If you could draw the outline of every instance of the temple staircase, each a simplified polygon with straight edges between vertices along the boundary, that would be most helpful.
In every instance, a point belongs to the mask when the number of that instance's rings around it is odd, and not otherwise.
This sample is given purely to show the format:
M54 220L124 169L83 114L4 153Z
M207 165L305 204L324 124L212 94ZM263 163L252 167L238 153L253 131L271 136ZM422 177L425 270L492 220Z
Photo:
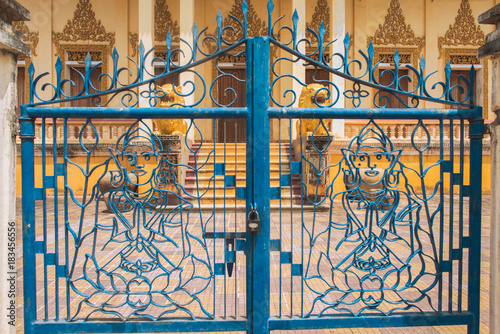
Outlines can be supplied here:
M196 207L200 207L203 209L221 211L245 210L245 201L244 196L246 181L246 143L240 143L204 143L202 147L194 142L188 163L191 168L186 171L185 190L189 195L182 196ZM271 199L271 209L279 209L281 203L281 208L290 208L291 203L299 208L301 201L300 174L292 175L291 183L278 189L280 185L280 170L282 178L282 186L286 175L290 175L290 157L293 161L293 152L291 156L289 143L281 143L281 149L279 143L270 143L270 152L271 186L276 195L279 191L281 199ZM192 196L203 195L200 200ZM193 170L198 168L198 174Z

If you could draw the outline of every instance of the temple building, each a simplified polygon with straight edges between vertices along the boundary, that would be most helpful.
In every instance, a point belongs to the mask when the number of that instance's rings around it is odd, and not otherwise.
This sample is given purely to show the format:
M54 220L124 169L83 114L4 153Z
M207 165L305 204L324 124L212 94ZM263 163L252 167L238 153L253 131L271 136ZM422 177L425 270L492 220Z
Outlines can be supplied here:
M119 54L118 67L134 68L140 57L139 49L149 50L154 47L149 73L156 74L165 73L166 39L172 37L172 49L186 50L192 42L194 29L206 37L200 50L211 51L210 39L217 35L217 17L220 9L223 25L234 27L224 32L226 40L237 39L243 29L234 18L242 20L242 0L210 1L196 0L121 0L109 1L81 0L19 0L21 4L31 11L31 21L17 23L16 27L23 32L24 41L31 46L31 57L18 60L18 104L30 103L28 67L33 64L37 74L50 72L47 82L57 82L55 67L59 56L62 66L62 80L66 79L73 95L82 89L81 73L85 70L85 60L89 53L92 66L102 63L92 74L91 83L95 91L107 88L109 79L105 74L113 71L114 49ZM335 40L327 49L325 58L335 65L337 52L353 60L363 58L359 51L365 52L373 46L373 64L378 63L379 71L375 79L382 84L390 84L393 79L383 71L398 67L401 90L410 91L414 89L415 75L406 65L418 69L424 57L426 72L437 70L435 80L445 81L445 65L450 64L450 85L460 84L462 78L468 78L471 65L476 69L474 103L482 106L485 120L491 120L495 117L490 109L489 92L491 84L488 73L491 68L488 60L477 58L477 48L483 44L489 27L479 26L476 19L478 15L495 5L495 1L461 0L446 1L434 0L387 0L379 1L357 0L299 0L287 1L279 0L274 2L275 17L285 15L272 29L286 39L287 29L279 29L290 22L295 9L298 15L298 29L311 43L301 43L305 52L316 49L318 41L317 31L325 29L324 44ZM210 85L211 99L203 99L199 107L231 106L240 107L245 105L245 54L236 49L233 55L197 67L193 73L187 73L158 80L157 85L173 84L179 92L188 93L192 83ZM191 126L185 135L193 142L244 143L246 136L245 119L228 120L197 120L195 132ZM305 84L329 82L344 86L344 80L329 73L298 62L280 64L280 71L291 73L297 80L279 81L272 89L279 92L292 91L299 97ZM248 36L268 35L268 0L248 0ZM328 132L341 147L358 134L364 123L359 121L346 119L341 121L325 122ZM125 119L106 119L94 122L102 144L114 143L132 122ZM416 122L412 121L389 122L378 123L397 145L408 143ZM271 142L288 141L292 142L301 136L300 126L283 121L273 120L271 126ZM181 99L178 93L168 93L162 102L196 105L198 91ZM370 99L361 101L357 106L355 100L341 94L335 106L372 108L376 105ZM68 126L73 136L68 140L76 142L84 121L71 120ZM407 96L388 100L387 108L401 108L412 103ZM93 105L90 99L67 102L67 106L84 107ZM134 75L122 73L120 79L122 83L132 82ZM274 94L284 105L292 94ZM179 65L188 62L179 51L174 62ZM439 133L437 124L429 126L431 136ZM453 92L455 100L461 100L463 92L458 89ZM355 74L360 71L356 63L352 62L349 69ZM59 131L53 132L49 124L46 128L47 139ZM147 106L147 99L139 98L138 106ZM36 135L39 143L43 137L38 125ZM433 107L431 102L421 102L420 107ZM179 123L180 131L191 122L186 119L186 124ZM278 59L281 51L277 50L271 58ZM321 88L308 92L313 95ZM156 122L150 124L158 131ZM298 107L298 97L293 106ZM114 100L106 106L114 106Z

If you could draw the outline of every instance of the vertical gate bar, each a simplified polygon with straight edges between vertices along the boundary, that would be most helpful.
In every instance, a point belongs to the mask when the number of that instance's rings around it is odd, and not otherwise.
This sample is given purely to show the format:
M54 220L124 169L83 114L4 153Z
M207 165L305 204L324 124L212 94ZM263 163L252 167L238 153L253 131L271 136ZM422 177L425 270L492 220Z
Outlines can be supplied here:
M68 147L67 118L64 118L64 159L63 163L64 169L64 208L65 242L65 260L66 292L66 320L70 320L70 299L69 274L69 251L68 238L69 236L68 231L68 227L66 226L66 222L69 222L68 199L68 187L67 189L68 182L67 163L66 159L68 151Z
M46 253L48 248L47 235L47 217L46 198L47 200L45 183L46 175L46 119L42 118L41 130L42 150L42 217L43 233L44 253ZM43 258L44 274L44 312L45 320L48 320L48 281L47 277L48 273L45 258Z
M237 146L237 137L238 131L237 124L237 120L235 120L235 137L234 135L235 147L234 149L235 153L235 165L234 163L235 170L234 175L235 173L234 190L234 198L235 204L234 208L235 212L234 221L235 245L236 247L236 233L238 232L237 223L237 205L238 201L237 194L237 157L238 153ZM234 298L235 306L234 310L235 318L236 319L238 315L237 313L238 293L238 284L237 286L238 278L238 256L235 248L234 257L234 286L235 296Z
M223 257L224 261L224 319L226 319L227 313L227 277L226 273L227 269L226 249L227 245L226 234L226 185L224 180L223 190L223 222L224 228L223 226L224 243L223 247L224 247ZM224 146L223 150L224 154L223 160L224 162L224 169L223 176L225 180L226 173L226 153L227 155L226 146L227 121L228 120L224 119L224 132L223 136L224 140ZM217 180L215 176L214 181L214 190L216 187ZM216 160L213 167L215 167Z
M52 122L53 126L53 175L54 185L53 183L54 191L54 236L55 248L54 252L55 260L54 268L55 276L55 301L54 305L55 309L55 320L58 321L59 319L59 279L58 275L59 255L59 249L58 216L59 212L58 207L58 190L57 155L57 119L53 118Z
M449 251L448 258L449 262L448 291L448 311L451 312L453 305L453 260L452 256L453 252L453 236L454 206L454 186L453 182L454 168L454 139L452 135L453 131L453 120L449 120L449 130L448 135L450 146L449 152L451 169L449 175L450 188L449 191L450 192L449 199L449 238L448 245Z
M289 124L289 145L290 149L289 153L290 169L290 174L292 170L291 168L292 154L293 154L292 147L293 149L292 142L292 123L293 125L292 119L290 119ZM291 196L290 209L290 226L291 232L289 233L293 234L293 196ZM292 280L290 287L290 296L291 308L293 305L293 282ZM293 235L291 235L291 250L293 250ZM294 185L290 184L290 191L293 195L293 186ZM280 253L280 264L281 262L281 251ZM299 157L300 161L301 161L302 157ZM290 315L292 315L292 311L290 311ZM300 183L300 187L302 188L302 186ZM291 270L290 268L290 272L291 274Z
M36 319L36 269L35 240L35 198L34 194L35 190L34 163L34 140L35 136L34 125L34 119L27 118L27 106L21 106L20 128L22 167L22 212L23 258L23 288L24 310L24 333L31 334L35 333L33 325Z
M462 303L463 267L463 245L462 241L463 237L463 209L464 199L463 195L464 175L464 148L465 144L464 135L464 121L462 118L460 121L460 173L461 177L459 197L459 233L458 240L460 255L458 266L458 296L457 307L459 312L462 311Z
M482 192L482 143L484 122L483 118L470 121L469 129L470 147L470 185L471 189L470 193L469 214L469 232L470 242L468 266L469 285L468 288L468 309L474 316L474 323L468 326L468 334L478 334L480 327L480 293L481 251L481 214Z
M254 302L253 289L253 262L255 246L254 243L254 235L248 229L248 224L245 223L246 227L246 289L247 299L246 298L248 326L247 334L253 334L253 306ZM251 153L251 150L253 142L253 109L251 109L249 118L247 120L246 173L245 201L246 203L246 216L247 218L252 207L253 197L252 189L253 181L253 157ZM246 44L246 57L247 61L246 66L247 69L246 74L246 99L248 108L252 107L253 101L253 55L254 39L249 39Z
M304 250L304 244L303 240L304 234L304 201L302 197L301 212L301 221L300 225L301 237L301 277L300 295L301 297L300 316L303 317L303 312L304 288L303 290L304 284L303 274L304 262L303 258ZM316 185L316 193L314 205L313 226L313 232L314 230L314 222L316 209L315 204L316 204L317 196L318 185ZM301 134L301 141L300 139L301 145L300 144L301 152L301 158L303 154L303 144L302 142L303 138ZM305 196L308 198L307 184L306 187L306 191ZM318 160L321 161L321 154ZM302 125L300 128L302 134ZM315 135L313 131L312 137ZM302 174L301 172L301 182L302 180ZM307 138L306 140L306 146L307 144ZM309 242L309 246L310 244L312 242ZM309 199L306 200L309 202ZM293 248L292 253L293 255ZM293 260L292 265L293 267ZM319 176L318 179L319 181ZM293 273L292 276L293 278Z
M278 249L279 253L279 317L281 317L282 293L282 274L281 251L281 247ZM282 172L281 167L281 159L282 161L281 154L281 119L278 119L279 127L278 131L279 137L279 190L281 195L282 184L281 181L281 176ZM282 196L279 196L279 238L280 246L282 243ZM290 156L289 165L290 163L290 185L292 182L291 165L292 161ZM293 197L293 193L291 190L290 195L290 206L292 206ZM289 149L291 152L291 147Z
M251 245L251 264L247 284L252 286L251 291L251 307L248 312L249 320L248 334L261 334L269 333L268 323L270 311L269 291L270 281L270 254L269 250L270 238L270 176L269 119L268 115L269 101L269 82L270 72L269 41L268 37L256 37L247 41L247 68L251 69L247 73L247 99L250 110L250 117L247 122L247 196L247 211L247 215L251 204L260 216L260 229L254 232L247 229L247 235Z
M213 258L214 268L215 270L216 256L216 232L215 234L216 228L216 202L215 191L216 187L214 185L213 192L213 252ZM217 122L215 118L213 120L213 147L214 153L213 176L215 181L216 167L216 159L215 161L216 153L217 130L216 126ZM216 281L218 276L214 274L213 297L213 315L216 316L216 291L217 285ZM196 170L196 185L197 189L198 202L200 213L200 218L202 221L201 206L201 201L199 195L199 179L198 170ZM195 165L197 169L197 165L195 164ZM207 160L208 163L208 157Z
M444 229L444 165L444 133L443 135L444 127L443 120L439 120L440 146L440 159L441 163L440 168L440 179L441 183L440 190L440 204L441 208L440 213L440 223L439 232L440 236L439 241L439 270L438 293L438 312L442 312L443 308L443 265Z

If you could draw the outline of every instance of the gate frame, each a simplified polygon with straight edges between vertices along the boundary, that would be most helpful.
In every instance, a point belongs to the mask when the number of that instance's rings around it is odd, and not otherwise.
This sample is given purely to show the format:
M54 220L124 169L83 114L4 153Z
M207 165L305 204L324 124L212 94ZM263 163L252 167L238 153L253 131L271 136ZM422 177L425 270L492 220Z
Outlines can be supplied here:
M147 108L107 108L103 108L39 107L43 104L69 101L58 95L55 100L42 103L33 103L33 72L30 73L31 104L21 106L20 118L22 157L24 300L25 310L25 333L54 333L69 330L73 332L124 332L245 330L249 333L268 333L272 330L313 329L356 327L384 327L454 325L468 325L468 333L479 333L480 295L482 144L484 125L481 108L468 105L472 109L418 109L312 108L270 107L271 95L270 68L270 44L278 46L299 58L308 60L318 67L355 82L381 88L371 81L367 83L344 72L333 70L298 53L295 38L293 49L275 40L270 27L269 36L248 38L245 33L238 45L246 44L247 69L246 73L247 87L246 94L247 108L201 108L193 107L173 109ZM256 233L247 229L246 235L247 287L247 320L216 320L96 322L36 321L36 278L35 223L34 151L35 128L34 123L36 117L59 118L81 117L90 118L118 117L127 118L160 118L205 118L242 117L247 118L247 160L246 215L254 208L261 218L261 228ZM409 119L468 119L470 126L470 185L468 190L470 197L469 221L468 296L468 311L435 313L406 313L387 316L363 315L357 317L333 316L308 318L294 317L287 319L270 317L270 167L269 163L270 119L307 118L330 118L334 119L351 118L371 120L395 117ZM178 73L199 64L195 58L193 63L173 71ZM443 101L406 93L411 97L443 103ZM236 47L234 46L217 52L216 56ZM132 86L138 86L148 83L142 79ZM448 84L445 102L450 101ZM92 95L83 95L77 98L87 97ZM109 94L108 90L100 95ZM246 15L244 24L246 29Z

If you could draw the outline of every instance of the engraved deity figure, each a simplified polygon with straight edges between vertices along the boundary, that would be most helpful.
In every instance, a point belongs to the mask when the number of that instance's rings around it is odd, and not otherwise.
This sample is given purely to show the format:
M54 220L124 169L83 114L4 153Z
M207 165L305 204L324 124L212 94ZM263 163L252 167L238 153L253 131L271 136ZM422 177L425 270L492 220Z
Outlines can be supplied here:
M122 319L137 317L156 319L169 315L194 317L195 313L202 312L211 317L197 296L212 282L213 276L201 226L194 228L190 224L191 204L179 196L179 204L169 205L169 198L178 194L166 190L166 175L171 167L167 159L168 151L163 151L161 142L141 121L142 127L133 127L119 139L115 149L109 149L111 156L107 163L112 182L117 186L99 194L98 198L105 196L113 214L111 219L99 219L97 209L94 229L85 237L92 242L92 253L86 253L82 273L75 269L71 276L72 289L83 298L75 316L90 317L94 312L114 315Z

